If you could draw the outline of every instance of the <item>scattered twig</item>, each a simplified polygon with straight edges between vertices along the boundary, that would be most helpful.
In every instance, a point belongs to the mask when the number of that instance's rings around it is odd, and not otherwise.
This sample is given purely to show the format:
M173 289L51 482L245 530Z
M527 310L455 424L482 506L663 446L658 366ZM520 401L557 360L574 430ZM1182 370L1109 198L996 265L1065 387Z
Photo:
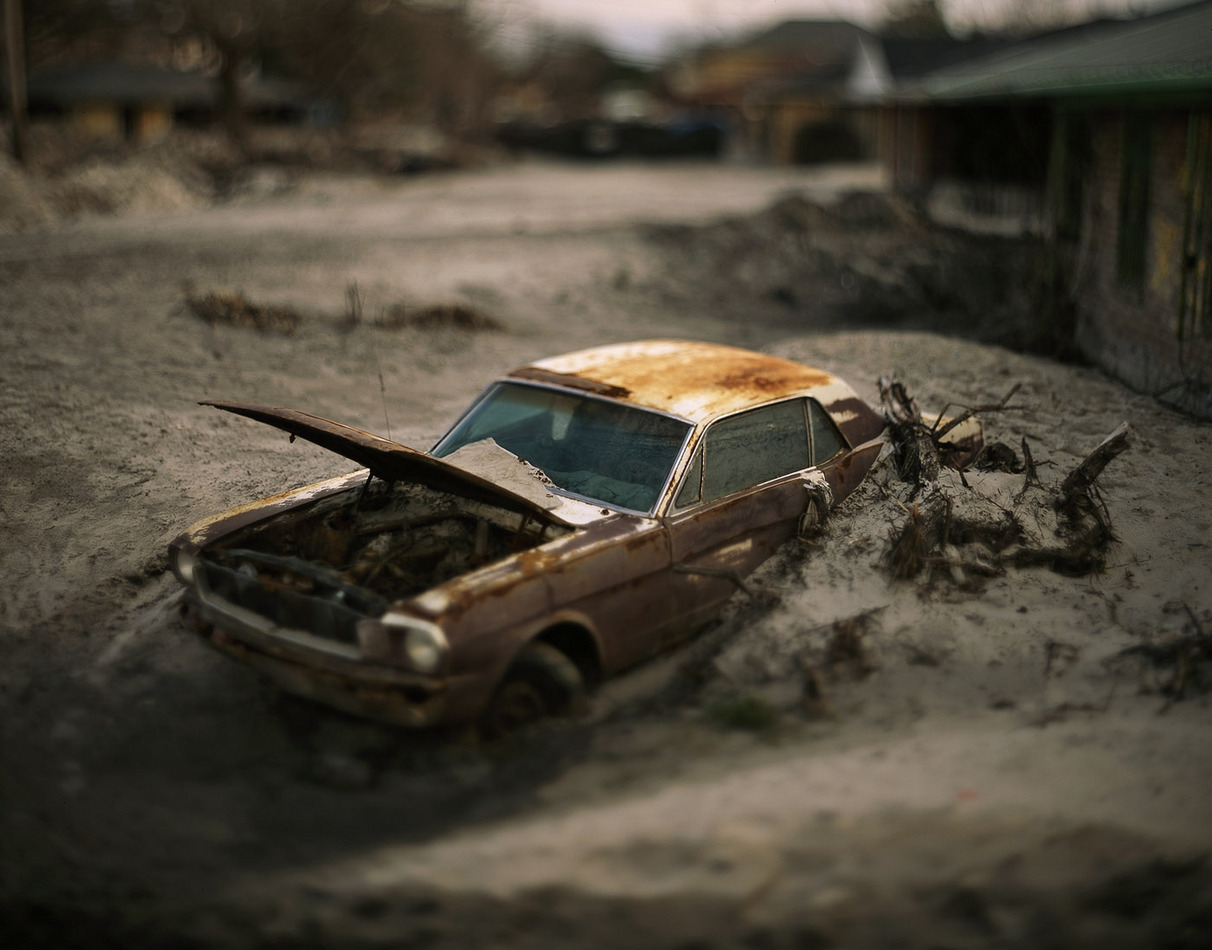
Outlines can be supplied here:
M1037 470L1029 445L1025 436L1023 436L1021 443L1025 476L1024 477L1024 488L1031 485L1040 486Z
M914 399L909 395L901 382L887 377L879 377L878 384L882 404L885 406L889 418L895 422L921 423L921 412Z
M1065 478L1060 488L1060 498L1057 504L1057 508L1072 504L1077 496L1088 493L1107 464L1130 446L1130 428L1128 422L1123 422L1101 443Z
M940 428L932 428L932 435L936 441L940 440L948 433L978 413L988 413L1002 411L1012 407L1008 406L1009 401L1021 388L1022 383L1016 383L1001 401L997 403L986 404L968 408L960 415L950 420ZM943 419L941 412L934 426Z
M350 281L346 287L346 308L342 319L338 326L340 332L349 333L361 325L363 314L363 300L360 290L356 281Z
M239 293L210 292L200 297L188 293L185 298L186 306L194 316L209 324L224 324L241 328L254 329L260 332L275 332L287 335L295 334L303 319L297 311L283 306L263 305L252 302Z

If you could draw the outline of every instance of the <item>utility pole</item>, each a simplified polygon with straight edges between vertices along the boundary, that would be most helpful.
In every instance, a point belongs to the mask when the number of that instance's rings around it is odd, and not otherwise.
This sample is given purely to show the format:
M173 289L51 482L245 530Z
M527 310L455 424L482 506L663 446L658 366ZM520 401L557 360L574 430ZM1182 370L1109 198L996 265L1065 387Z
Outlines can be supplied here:
M22 0L4 0L4 19L5 59L7 66L7 83L9 94L9 109L11 120L11 144L13 157L20 164L25 165L27 161L26 145L28 118L28 100L27 96L22 13Z

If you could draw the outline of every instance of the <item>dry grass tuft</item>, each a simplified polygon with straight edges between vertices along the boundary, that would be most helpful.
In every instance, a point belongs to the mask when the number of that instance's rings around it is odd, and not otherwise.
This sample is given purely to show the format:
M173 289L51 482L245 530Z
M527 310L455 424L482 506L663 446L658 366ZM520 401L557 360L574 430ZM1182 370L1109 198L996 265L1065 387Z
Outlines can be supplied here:
M891 577L896 580L907 580L917 576L932 552L936 541L927 533L925 519L915 503L909 511L909 518L901 529L893 533L886 557L886 566Z
M500 332L506 329L505 325L495 318L464 303L444 303L420 307L410 307L403 304L395 304L385 309L378 321L378 326L387 329L416 328L426 330L453 329L471 332Z
M262 333L279 333L285 335L294 335L302 322L302 317L297 311L283 306L262 305L251 302L240 293L212 292L201 296L187 295L185 299L187 308L197 317L209 324L220 324L255 330Z

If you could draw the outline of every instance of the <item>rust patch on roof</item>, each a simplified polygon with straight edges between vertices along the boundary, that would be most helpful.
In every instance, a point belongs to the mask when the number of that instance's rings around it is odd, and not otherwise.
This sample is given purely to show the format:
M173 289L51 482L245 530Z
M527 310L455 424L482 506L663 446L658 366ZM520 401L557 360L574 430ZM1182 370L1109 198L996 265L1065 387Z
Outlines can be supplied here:
M779 398L833 386L838 382L829 374L785 359L722 345L689 341L657 340L604 346L541 361L511 373L512 377L552 383L625 400L634 404L668 412L698 421Z
M715 380L715 384L722 389L752 392L756 394L777 396L785 394L789 389L794 390L806 387L805 378L804 368L800 367L794 372L789 372L779 376L772 375L769 371L770 367L766 367L766 372L753 373L742 371L719 377ZM829 378L823 374L815 374L824 382Z
M594 394L617 399L625 399L630 395L630 391L624 387L585 377L576 373L566 372L557 372L537 366L527 366L511 372L509 377L548 383L589 392Z

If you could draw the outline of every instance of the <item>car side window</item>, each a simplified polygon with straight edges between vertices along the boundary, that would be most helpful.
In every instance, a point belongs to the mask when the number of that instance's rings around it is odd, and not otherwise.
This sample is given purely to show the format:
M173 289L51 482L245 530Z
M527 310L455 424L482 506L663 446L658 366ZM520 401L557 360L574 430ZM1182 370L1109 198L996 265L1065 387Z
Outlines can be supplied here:
M807 403L811 425L813 465L821 465L830 460L847 446L832 420L814 399L808 399Z
M707 430L703 442L702 501L710 501L790 473L808 468L811 464L804 401L797 399L760 408L721 420Z
M703 451L700 446L696 451L691 465L675 498L674 507L680 509L685 508L697 503L701 499L702 477L702 465Z

